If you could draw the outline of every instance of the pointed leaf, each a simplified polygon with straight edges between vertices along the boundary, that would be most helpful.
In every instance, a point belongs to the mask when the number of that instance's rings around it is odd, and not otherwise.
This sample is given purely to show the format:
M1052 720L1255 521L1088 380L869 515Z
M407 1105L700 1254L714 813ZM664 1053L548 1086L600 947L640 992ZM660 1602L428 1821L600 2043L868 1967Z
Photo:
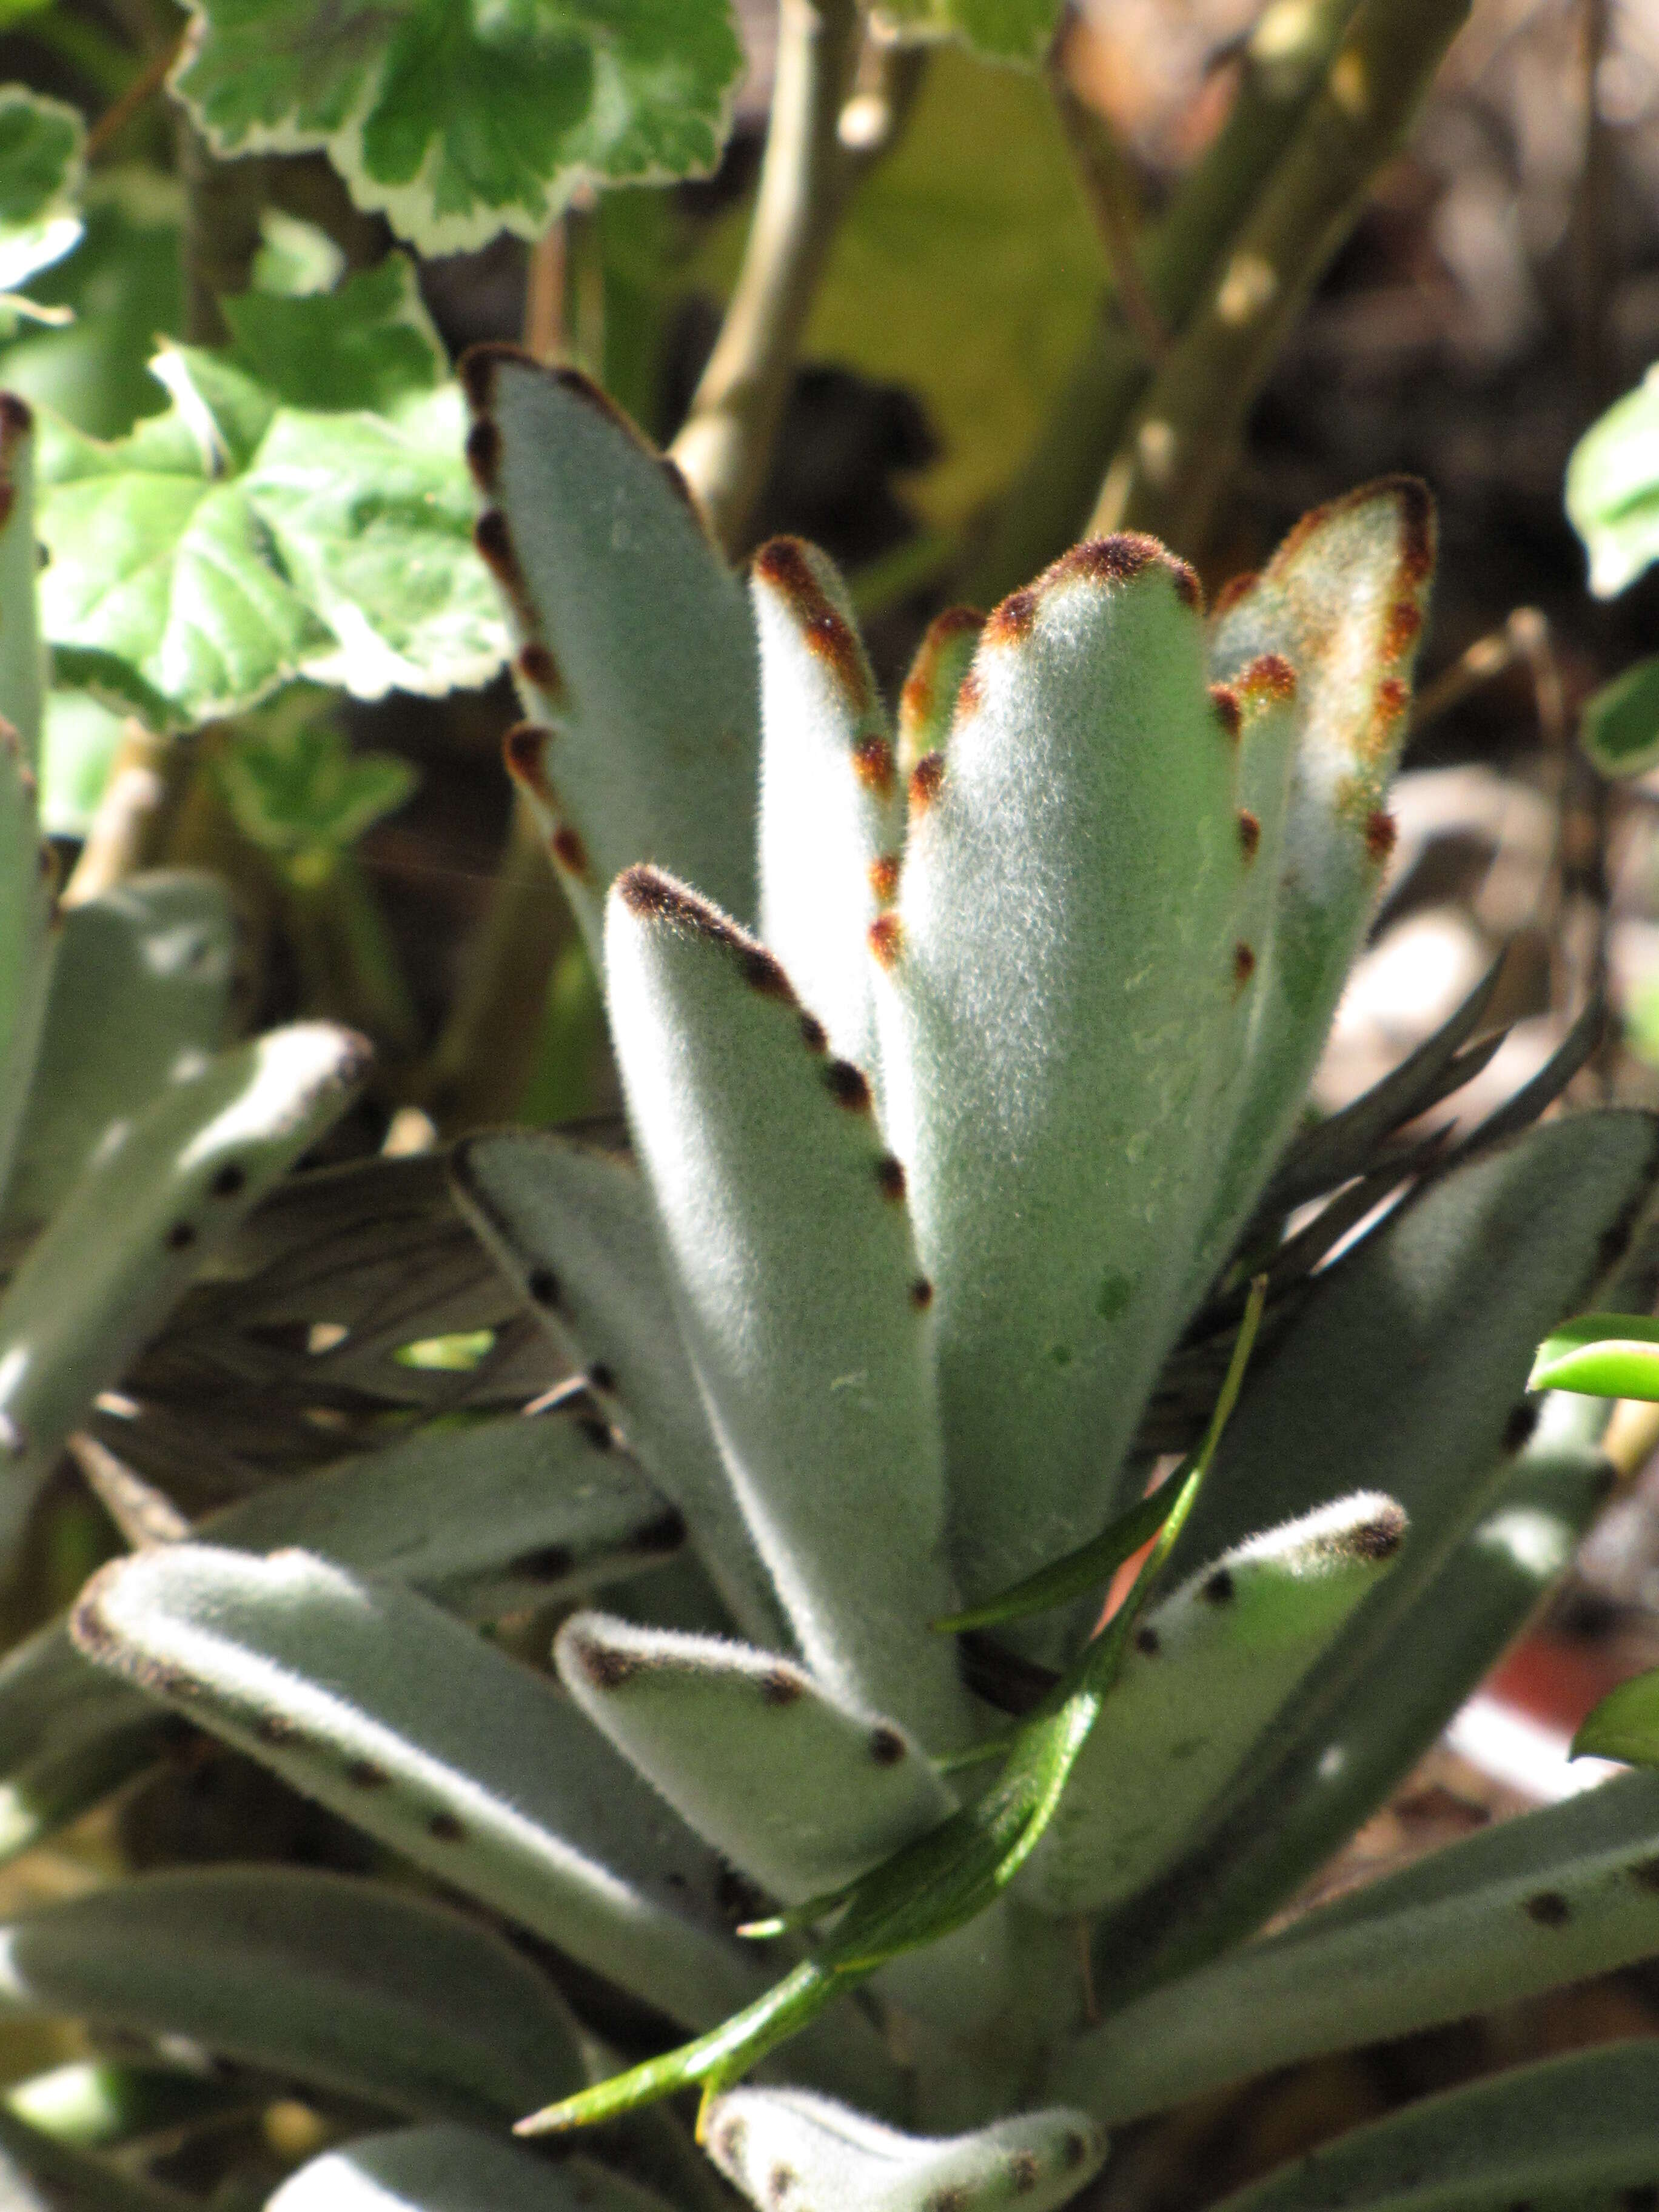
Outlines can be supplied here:
M712 1907L719 1877L711 1856L551 1686L423 1598L390 1583L369 1582L298 1551L267 1560L190 1544L139 1555L102 1571L84 1593L72 1623L80 1649L261 1760L293 1784L446 1881L504 1911L678 2018L701 2024L754 1993L756 1971L716 1929ZM678 1909L702 1899L701 1922Z
M451 2125L404 2130L358 2138L311 2161L288 2179L268 2201L265 2212L672 2212L657 2195L581 2156L555 2165L479 2131Z
M25 403L10 393L0 393L0 717L15 730L26 764L33 769L40 758L46 672L37 605L38 546L36 541L35 439L33 413ZM0 130L3 131L8 94L0 94Z
M960 690L971 665L986 617L976 610L955 606L937 616L923 636L901 691L897 726L897 759L900 771L907 779L926 755L946 749Z
M1384 479L1308 514L1276 551L1264 572L1217 611L1211 647L1212 672L1225 685L1247 684L1251 672L1274 662L1294 672L1299 731L1291 775L1275 921L1267 959L1255 975L1259 1008L1245 1048L1243 1085L1197 1265L1200 1276L1212 1273L1245 1221L1291 1132L1370 914L1395 830L1384 799L1407 729L1410 675L1434 561L1434 520L1426 490L1412 478Z
M1568 1390L1591 1395L1659 1401L1659 1321L1644 1316L1592 1313L1564 1322L1540 1344L1528 1382L1529 1389Z
M1105 2156L1106 2142L1093 2123L1079 2112L1057 2109L1019 2115L971 2134L941 2139L907 2136L822 2098L796 2090L741 2089L720 2098L709 2112L705 2130L710 2154L729 2180L764 2212L799 2188L803 2203L836 2207L836 2212L926 2212L940 2206L971 2212L1017 2205L1037 2212L1064 2203L1096 2174ZM780 2172L788 2175L787 2191L778 2187Z
M76 2017L143 2034L185 2036L224 2056L416 2116L497 2124L556 2074L574 2084L583 2075L575 2027L552 1984L493 1933L453 1911L366 1880L273 1865L184 1869L139 1875L11 1920L0 1929L0 2014Z
M564 1623L555 1646L561 1676L578 1704L699 1834L787 1905L799 1903L847 1882L951 1814L950 1793L902 1731L836 1698L786 1659L713 1638L645 1628L602 1614L583 1612Z
M905 816L890 736L845 586L826 556L795 539L779 538L760 549L752 565L750 586L760 647L763 740L760 794L760 935L783 963L800 996L824 1026L831 1050L878 1077L872 966L866 935L896 892Z
M1310 2056L1416 2032L1638 1961L1659 1948L1659 1780L1633 1775L1490 1828L1308 1914L1271 1941L1243 1947L1206 1969L1133 2002L1077 2045L1063 2063L1060 2090L1113 2124Z
M937 1291L940 1384L957 1562L970 1599L1002 1586L1093 1534L1109 1508L1109 1481L1176 1327L1212 1151L1208 1119L1224 1020L1237 987L1231 915L1242 876L1231 738L1206 693L1195 579L1149 539L1120 537L1077 549L987 623L942 765L924 762L912 777L912 823L881 1011L884 1077L894 1143L910 1172L919 1244Z
M197 1073L221 1044L228 1021L235 947L233 920L225 888L217 877L159 871L137 876L64 912L58 921L53 983L6 1207L9 1225L33 1229L48 1219L99 1148L167 1085Z
M38 1483L96 1393L116 1381L204 1262L228 1241L244 1216L346 1107L367 1066L362 1039L325 1024L297 1024L219 1056L191 1080L168 1085L88 1169L0 1297L0 1436L9 1463L0 1506L0 1529L15 1529Z
M1645 1766L1659 1765L1659 1672L1648 1672L1621 1683L1602 1698L1578 1729L1573 1743L1573 1755L1589 1754Z
M1583 2206L1628 2203L1644 2194L1659 2166L1659 2046L1646 2041L1613 2045L1505 2072L1417 2103L1294 2160L1217 2205L1215 2212L1507 2212L1515 2203L1539 2199Z
M879 1143L867 1081L852 1064L827 1057L822 1026L801 1008L778 962L712 908L656 870L635 867L611 894L606 939L613 1032L637 1144L650 1176L671 1261L680 1321L737 1492L814 1674L848 1703L891 1713L936 1751L963 1739L970 1723L950 1650L925 1624L951 1608L929 1303L904 1204L904 1172Z
M1020 1880L1028 1901L1056 1916L1096 1911L1149 1879L1174 1853L1210 1802L1246 1765L1257 1736L1395 1559L1405 1536L1405 1516L1389 1498L1361 1492L1237 1546L1146 1613L1053 1818Z
M757 913L754 817L760 744L754 629L743 591L712 544L676 471L645 442L596 386L572 370L544 370L508 348L475 349L463 370L476 421L467 449L489 506L477 526L478 547L502 588L521 646L518 666L539 723L509 740L508 763L538 809L563 880L597 955L605 889L621 869L647 858L676 872L745 923Z
M430 255L482 246L502 229L538 239L583 184L651 181L712 170L726 133L729 99L742 69L742 52L726 0L684 0L619 11L587 0L550 9L455 8L447 0L401 0L394 7L341 13L324 0L197 0L192 35L174 86L220 155L325 149L360 207L385 214L395 229Z
M455 1195L490 1252L521 1291L571 1365L583 1369L616 1413L634 1452L660 1491L684 1514L692 1541L740 1629L753 1640L775 1648L790 1640L785 1618L735 1497L681 1340L648 1191L632 1162L556 1134L517 1131L475 1137L459 1147L451 1162Z

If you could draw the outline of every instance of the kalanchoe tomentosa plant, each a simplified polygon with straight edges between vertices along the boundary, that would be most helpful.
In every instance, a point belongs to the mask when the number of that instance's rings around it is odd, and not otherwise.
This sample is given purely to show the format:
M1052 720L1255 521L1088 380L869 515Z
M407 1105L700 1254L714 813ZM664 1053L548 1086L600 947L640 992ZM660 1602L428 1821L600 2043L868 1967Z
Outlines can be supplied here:
M676 475L581 379L489 352L471 363L480 544L516 623L528 721L507 746L605 975L633 1149L514 1133L471 1139L453 1162L459 1202L585 1385L583 1424L518 1422L533 1508L498 1469L514 1426L437 1431L275 1492L97 1577L61 1633L10 1662L0 1692L80 1715L88 1739L180 1711L583 1968L574 1994L631 2072L595 2058L550 1979L471 1922L363 1876L155 1875L53 1908L11 1931L3 2000L186 2036L412 2123L343 2143L283 2184L273 2208L641 2205L637 2174L687 2203L712 2187L640 2105L696 2085L708 2154L766 2212L946 2212L1064 2203L1100 2169L1112 2126L1262 2069L1570 1980L1659 1947L1659 1786L1640 1776L1486 1835L1248 1943L1380 1802L1537 1602L1603 1490L1599 1402L1523 1397L1536 1339L1620 1282L1659 1176L1659 1129L1638 1113L1579 1114L1533 1127L1572 1056L1452 1152L1394 1135L1485 1064L1481 993L1376 1092L1302 1135L1301 1101L1390 848L1388 801L1433 555L1426 494L1391 479L1320 511L1207 616L1193 573L1142 536L1083 544L992 613L936 623L889 721L831 565L792 540L729 572ZM1380 2122L1252 2191L1251 2206L1488 2204L1632 2187L1659 2171L1659 2063L1637 2045L1484 2083ZM564 1618L553 1685L475 1632L536 1557L548 1582L616 1577L621 1610ZM597 2164L507 2144L503 2123L552 2097L551 2124L619 2118ZM1151 1538L1151 1566L1098 1635L1105 1583ZM686 1551L668 1582L620 1578L660 1548L665 1515ZM1320 1267L1348 1231L1409 1182L1382 1223Z

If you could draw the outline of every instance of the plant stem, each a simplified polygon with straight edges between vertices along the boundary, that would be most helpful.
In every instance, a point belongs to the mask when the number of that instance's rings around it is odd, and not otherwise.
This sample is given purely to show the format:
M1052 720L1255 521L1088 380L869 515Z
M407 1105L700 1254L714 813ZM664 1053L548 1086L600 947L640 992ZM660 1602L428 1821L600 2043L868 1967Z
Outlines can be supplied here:
M1138 194L1110 123L1076 91L1066 70L1064 33L1052 49L1048 72L1050 89L1084 195L1104 248L1115 295L1146 364L1156 368L1168 351L1170 333L1147 284L1137 252Z
M757 198L741 268L718 339L671 453L702 505L717 540L733 556L742 550L785 404L800 337L840 221L857 182L891 140L915 89L921 63L914 52L889 50L885 124L872 106L860 118L876 125L845 143L839 131L859 46L862 18L856 0L781 0L775 92Z
M1145 295L1162 328L1179 333L1205 295L1226 251L1321 85L1358 4L1358 0L1274 0L1257 22L1245 49L1239 87L1226 122L1182 185L1165 216L1142 237L1137 258ZM1149 379L1149 365L1142 341L1109 299L1024 468L999 505L989 532L963 580L964 597L987 605L1026 580L1079 534L1102 478Z
M182 783L185 756L179 740L155 736L134 718L125 723L107 778L79 856L58 903L70 908L101 895L156 858L167 816Z
M1121 527L1148 530L1188 552L1198 549L1233 463L1244 422L1316 282L1357 221L1378 169L1398 150L1449 43L1467 16L1471 0L1364 0L1297 134L1266 185L1202 308L1188 325L1148 393L1133 433L1115 459L1089 525L1091 534Z

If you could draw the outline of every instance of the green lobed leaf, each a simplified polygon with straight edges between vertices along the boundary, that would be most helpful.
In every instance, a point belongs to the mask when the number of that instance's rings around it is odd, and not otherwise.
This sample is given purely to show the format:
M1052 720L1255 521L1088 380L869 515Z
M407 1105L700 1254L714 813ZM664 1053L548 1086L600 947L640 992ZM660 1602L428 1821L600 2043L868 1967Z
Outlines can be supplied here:
M1643 2193L1659 2168L1659 2047L1645 2040L1605 2047L1510 2070L1419 2102L1305 2154L1217 2204L1216 2212L1500 2212L1522 2200L1598 2209Z
M1314 2055L1417 2032L1638 1961L1659 1948L1659 1781L1629 1776L1465 1839L1304 1916L1270 1941L1242 1947L1203 1970L1133 2002L1082 2039L1060 2063L1058 2090L1112 2124Z
M605 945L612 1030L636 1145L652 1184L682 1329L736 1493L813 1673L848 1703L893 1715L936 1752L963 1742L972 1725L950 1647L925 1625L951 1607L930 1310L906 1206L904 1172L881 1144L865 1076L828 1054L823 1027L799 1004L777 960L711 907L656 869L636 866L620 878L610 898Z
M1589 759L1604 775L1616 777L1642 775L1659 763L1659 656L1640 661L1591 695L1581 712L1580 741Z
M314 713L293 722L281 716L279 708L261 725L245 721L217 761L220 782L236 824L251 842L277 858L321 869L331 866L379 819L405 804L419 781L415 769L398 754L353 750L336 721Z
M1570 458L1565 483L1565 509L1590 558L1589 588L1598 596L1609 599L1621 592L1659 556L1659 365L1650 367L1642 384L1615 403L1581 438Z
M1659 1400L1659 1322L1646 1316L1592 1312L1564 1322L1540 1344L1528 1383L1529 1389L1570 1390L1590 1395L1649 1401Z
M101 1571L82 1599L72 1624L81 1650L259 1759L300 1789L448 1882L528 1926L676 2018L701 2024L753 1994L754 1970L717 1927L712 1905L719 1882L714 1858L553 1687L425 1599L392 1583L363 1579L297 1550L266 1560L194 1543L144 1553Z
M8 298L39 271L61 259L75 247L83 234L78 206L86 128L77 109L38 94L20 83L0 86L0 331L15 326L19 305Z
M911 1741L890 1723L850 1707L785 1659L720 1639L648 1628L598 1613L580 1612L562 1625L554 1647L561 1676L574 1700L698 1833L786 1905L795 1905L844 1884L951 1814L951 1796Z
M731 1485L680 1336L647 1188L633 1162L558 1134L518 1131L481 1135L464 1142L452 1157L451 1176L458 1200L484 1244L525 1297L569 1365L585 1370L652 1480L684 1515L693 1545L743 1633L764 1647L778 1648L789 1643L788 1626Z
M647 0L622 11L592 0L524 0L506 8L479 0L395 0L386 7L341 11L324 0L195 0L191 40L173 85L219 154L325 149L360 207L386 214L394 228L428 255L478 247L501 229L538 238L581 185L652 181L710 171L720 155L743 55L726 0Z
M289 2179L267 2202L266 2212L672 2212L655 2193L580 2156L554 2165L476 2130L448 2125L404 2130L357 2138L312 2160Z
M0 1295L0 1440L6 1465L0 1524L15 1532L40 1480L95 1395L116 1381L208 1258L228 1242L246 1215L348 1105L367 1067L362 1040L325 1024L296 1024L217 1056L188 1080L168 1083L88 1167Z
M234 342L228 357L288 406L311 411L362 410L391 415L413 396L434 391L445 380L449 368L441 342L422 301L412 263L395 252L368 270L346 276L330 290L288 295L255 288L226 298L222 306Z
M954 35L988 58L1036 67L1042 62L1052 41L1060 11L1059 0L881 0L881 17L902 31L927 35Z
M1094 1912L1144 1884L1173 1856L1210 1803L1247 1765L1257 1737L1391 1565L1405 1537L1406 1517L1389 1498L1363 1492L1316 1510L1231 1549L1148 1612L1124 1657L1120 1676L1044 1834L1019 1879L1025 1899L1055 1917Z
M709 2109L704 2131L710 2154L720 2169L753 2204L770 2212L777 2202L775 2175L787 2171L806 2203L836 2207L836 2212L923 2212L945 2203L963 2212L988 2212L1017 2205L1027 2212L1045 2212L1066 2202L1094 2177L1106 2157L1105 2138L1085 2114L1065 2108L1025 2112L967 2135L941 2140L903 2134L824 2099L798 2090L738 2089L724 2095Z
M54 1212L95 1153L168 1085L198 1074L222 1042L228 1018L235 951L234 923L226 888L218 878L184 872L145 872L59 914L52 986L5 1207L8 1227L38 1228Z
M940 767L925 763L912 775L912 817L892 939L878 948L884 1079L890 1135L909 1176L919 1249L933 1284L953 1556L970 1601L1073 1547L1106 1516L1112 1476L1183 1312L1188 1261L1213 1166L1210 1108L1237 980L1232 918L1243 874L1231 738L1206 693L1195 579L1149 539L1120 537L1077 549L987 623Z
M467 449L488 505L477 525L478 546L500 582L521 647L517 665L536 723L508 739L508 763L538 812L567 890L599 963L604 893L623 868L647 859L680 875L746 925L757 914L754 814L759 760L759 713L753 623L744 592L710 541L678 471L644 441L599 389L574 370L544 369L509 348L474 349L462 366L475 423Z
M188 2037L213 2052L416 2117L496 2125L555 2075L575 2084L584 2075L574 2025L552 1984L491 1931L450 1909L371 1881L269 1864L183 1869L143 1875L9 1920L0 1931L0 2015L74 2017L141 2034Z

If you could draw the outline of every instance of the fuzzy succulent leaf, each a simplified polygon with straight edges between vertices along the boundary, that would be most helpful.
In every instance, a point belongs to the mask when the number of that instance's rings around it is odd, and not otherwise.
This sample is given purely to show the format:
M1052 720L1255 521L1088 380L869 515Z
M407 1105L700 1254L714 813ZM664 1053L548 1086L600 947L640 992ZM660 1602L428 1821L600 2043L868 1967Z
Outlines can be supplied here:
M1510 2002L1649 1957L1659 1945L1659 1864L1653 1839L1659 1823L1659 1780L1634 1775L1473 1836L1307 1915L1269 1941L1241 1948L1202 1972L1134 2002L1078 2044L1062 2064L1063 2090L1111 2124L1309 2057L1443 2024L1480 2009L1498 1989Z
M552 2165L477 2130L441 2124L360 2137L311 2161L289 2178L269 2201L265 2212L672 2212L658 2195L580 2156Z
M325 149L361 208L385 214L395 230L430 255L480 247L502 229L538 239L584 183L643 183L706 172L717 161L743 58L727 0L659 0L620 10L585 0L557 8L453 5L452 0L399 0L393 7L341 11L320 0L196 0L191 38L174 86L218 154Z
M58 920L53 981L5 1208L9 1225L36 1228L48 1218L100 1148L167 1085L198 1072L222 1043L228 1018L235 948L234 923L226 888L217 877L158 870L139 875L64 910Z
M912 818L894 934L883 946L882 1045L889 1127L910 1176L918 1241L936 1292L940 1385L956 1560L970 1599L1076 1546L1103 1519L1112 1475L1174 1328L1212 1145L1208 1120L1218 1044L1237 983L1231 919L1242 875L1231 739L1206 693L1195 579L1149 539L1121 538L1078 549L986 623L939 775L927 761L911 776Z
M681 1340L647 1188L632 1161L556 1134L519 1131L482 1135L459 1146L452 1163L453 1186L465 1212L572 1365L586 1370L653 1481L682 1513L700 1556L743 1632L763 1645L775 1647L790 1640L782 1609L736 1500Z
M0 2106L0 2199L8 2212L190 2212L191 2199L143 2177L126 2173L20 2118L15 2112Z
M143 2034L185 2036L223 2056L416 2117L497 2125L553 2074L575 2083L583 2076L575 2027L550 1982L489 1929L447 1908L369 1881L276 1865L182 1869L143 1875L8 1921L0 1948L0 2014L80 2017Z
M828 556L796 539L778 538L760 549L751 567L750 588L760 648L762 737L759 818L760 935L782 963L799 995L825 1028L831 1050L879 1079L868 932L896 892L904 827L904 805L888 722L856 626L850 596Z
M1504 1492L1534 1430L1534 1409L1521 1400L1536 1337L1564 1301L1586 1297L1621 1255L1652 1200L1659 1131L1646 1115L1614 1110L1550 1122L1428 1183L1315 1284L1293 1326L1253 1375L1181 1549L1186 1569L1347 1484L1389 1485L1411 1522L1396 1566L1351 1619L1317 1671L1275 1718L1237 1789L1173 1865L1104 1922L1098 1943L1122 1985L1137 1987L1205 1960L1269 1916L1367 1816L1434 1736L1531 1609L1559 1559L1527 1569L1527 1528L1504 1523ZM1582 1510L1587 1468L1580 1425L1594 1401L1560 1399L1537 1429L1540 1461L1565 1437L1569 1488ZM1484 1612L1460 1621L1437 1578L1454 1571Z
M221 1054L190 1079L168 1085L89 1165L0 1296L0 1435L6 1457L0 1528L15 1530L37 1485L96 1393L114 1382L204 1261L227 1243L248 1212L347 1107L367 1067L363 1040L325 1023L298 1023Z
M46 667L36 599L40 556L36 538L36 437L32 410L13 394L0 392L0 718L16 732L26 763L33 769L39 763L44 706Z
M1242 1228L1288 1137L1367 922L1395 831L1384 799L1407 732L1410 676L1434 562L1434 518L1426 490L1412 478L1391 478L1358 490L1304 518L1261 573L1220 605L1213 623L1210 654L1213 676L1241 696L1286 668L1293 675L1298 732L1290 771L1272 934L1258 951L1251 1020L1230 1091L1224 1154L1192 1269L1193 1294L1201 1290Z
M1420 2101L1308 2153L1217 2204L1216 2212L1503 2212L1520 2201L1596 2208L1643 2198L1659 2167L1659 2048L1643 2040L1612 2045L1510 2070Z
M467 356L462 372L476 419L467 450L488 507L477 523L477 545L499 581L521 644L517 665L535 720L508 739L508 764L538 809L572 903L598 957L605 889L623 868L647 859L683 877L746 925L757 915L754 805L759 761L759 704L753 626L744 592L715 550L677 471L644 441L599 389L573 370L546 370L507 348L479 348Z
M1125 1655L1121 1672L1047 1830L1019 1880L1025 1899L1052 1915L1092 1913L1139 1886L1165 1864L1211 1802L1246 1765L1257 1736L1392 1564L1405 1535L1405 1516L1389 1498L1364 1493L1322 1507L1230 1550L1148 1612Z
M718 2167L752 2203L769 2212L783 2195L840 2212L921 2212L944 2204L961 2212L996 2212L1018 2205L1024 2212L1048 2212L1067 2200L1098 2172L1108 2148L1099 2129L1083 2112L1059 2108L1025 2113L953 2138L925 2138L903 2133L801 2090L745 2089L732 2091L711 2106L703 2132ZM780 2172L789 2175L787 2192L776 2186Z
M753 1994L756 1972L716 1928L709 1906L719 1882L713 1857L552 1687L422 1596L389 1582L368 1582L300 1551L263 1559L198 1544L146 1553L104 1570L83 1594L72 1624L81 1650L265 1763L293 1784L449 1882L528 1926L678 2018L700 2024ZM694 1920L678 1902L702 1898L708 1917Z
M783 1902L793 1905L843 1884L949 1815L954 1801L924 1756L895 1725L848 1706L785 1659L713 1638L665 1632L584 1612L563 1624L554 1647L561 1676L576 1703L700 1835Z
M848 1703L893 1715L936 1752L964 1741L970 1724L951 1651L925 1624L951 1607L929 1301L906 1208L903 1170L881 1145L867 1081L855 1066L829 1056L821 1024L801 1007L778 961L712 908L654 868L634 867L612 889L606 938L613 1032L636 1143L651 1179L684 1334L739 1501L814 1674Z
M969 671L986 617L975 609L960 606L950 608L934 618L922 639L902 687L897 717L897 765L906 780L924 757L947 746L961 685Z

